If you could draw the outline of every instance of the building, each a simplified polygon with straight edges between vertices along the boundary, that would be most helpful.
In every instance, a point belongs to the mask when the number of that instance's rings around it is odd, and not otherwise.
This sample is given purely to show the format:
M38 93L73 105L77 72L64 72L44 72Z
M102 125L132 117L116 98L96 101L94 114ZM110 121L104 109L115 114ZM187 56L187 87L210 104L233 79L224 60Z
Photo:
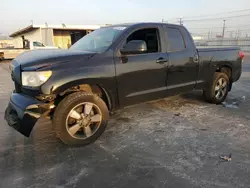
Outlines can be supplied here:
M0 38L0 48L14 48L13 40L9 39L7 39L1 40Z
M13 39L13 43L15 48L26 48L27 46L27 42L34 41L40 42L47 46L56 46L61 48L66 49L68 48L78 40L90 32L101 27L106 25L67 25L63 24L59 25L51 25L45 24L43 25L31 25L15 32L10 35Z
M0 48L12 48L13 46L13 40L7 36L1 33L0 34Z

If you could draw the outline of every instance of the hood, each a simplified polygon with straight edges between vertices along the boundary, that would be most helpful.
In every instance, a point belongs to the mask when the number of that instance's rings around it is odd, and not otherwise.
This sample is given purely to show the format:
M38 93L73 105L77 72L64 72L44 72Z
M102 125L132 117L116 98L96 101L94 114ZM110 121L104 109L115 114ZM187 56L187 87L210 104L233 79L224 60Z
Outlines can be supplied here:
M26 52L25 52L18 56L15 60L20 64L22 69L29 70L34 70L57 64L62 63L72 62L78 60L85 60L95 55L96 54L92 52L82 51L67 50L55 49L48 49L44 50L40 49L38 50L33 50Z

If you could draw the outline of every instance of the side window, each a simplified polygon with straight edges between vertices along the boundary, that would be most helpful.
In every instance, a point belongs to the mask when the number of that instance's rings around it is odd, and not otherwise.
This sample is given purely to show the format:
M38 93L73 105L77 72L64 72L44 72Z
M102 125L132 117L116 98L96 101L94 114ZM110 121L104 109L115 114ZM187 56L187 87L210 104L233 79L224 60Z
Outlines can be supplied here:
M155 28L151 28L149 29L144 29L138 30L132 33L127 39L126 43L133 40L141 40L145 41L145 42L147 46L147 52L145 53L155 53L160 51L159 42L158 31L159 30Z
M168 51L170 52L174 52L184 50L186 48L185 45L183 37L180 31L178 30L180 29L172 28L166 28L167 41Z
M33 41L33 46L39 47L43 47L44 45L42 43L35 41L34 43Z

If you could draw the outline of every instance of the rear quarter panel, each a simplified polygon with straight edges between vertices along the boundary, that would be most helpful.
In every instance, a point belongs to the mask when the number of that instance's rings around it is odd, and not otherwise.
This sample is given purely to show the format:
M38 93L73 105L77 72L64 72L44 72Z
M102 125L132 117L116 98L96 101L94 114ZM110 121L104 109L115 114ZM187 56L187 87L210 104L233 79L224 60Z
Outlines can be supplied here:
M211 49L211 51L208 50L210 49L202 50L198 49L200 60L200 65L197 82L198 83L196 88L198 89L203 87L211 80L214 73L222 67L227 67L231 68L232 72L232 80L233 82L238 80L240 76L241 70L241 60L238 55L239 51L238 49Z

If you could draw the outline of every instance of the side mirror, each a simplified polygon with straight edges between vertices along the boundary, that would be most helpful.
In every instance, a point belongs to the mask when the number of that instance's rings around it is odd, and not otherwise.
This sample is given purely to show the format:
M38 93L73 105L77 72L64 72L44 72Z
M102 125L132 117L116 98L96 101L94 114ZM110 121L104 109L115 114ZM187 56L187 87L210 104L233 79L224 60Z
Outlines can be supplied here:
M125 43L124 47L120 50L121 54L136 54L145 53L147 50L147 46L145 41L141 40L131 40L133 41L129 41L126 45Z

